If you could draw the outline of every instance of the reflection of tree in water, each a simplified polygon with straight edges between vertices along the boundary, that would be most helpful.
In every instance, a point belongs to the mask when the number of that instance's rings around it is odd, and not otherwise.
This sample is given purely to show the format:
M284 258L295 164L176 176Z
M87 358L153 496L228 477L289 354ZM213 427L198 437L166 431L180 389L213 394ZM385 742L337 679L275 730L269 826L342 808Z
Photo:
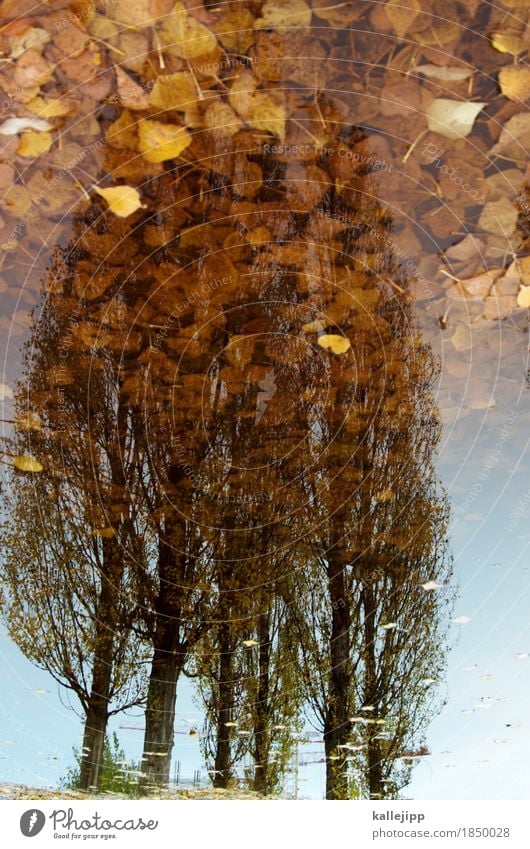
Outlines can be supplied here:
M83 511L61 517L66 528L80 521L112 548L108 573L103 567L98 591L112 590L112 600L93 617L92 673L100 719L86 723L103 733L112 690L95 679L100 657L121 663L114 649L121 640L141 638L153 657L147 700L142 789L168 782L177 684L183 670L198 674L207 712L209 750L218 785L225 786L244 751L253 755L256 788L269 792L278 777L272 760L285 764L290 744L281 727L293 722L302 704L309 706L324 732L328 798L345 798L364 780L372 796L394 795L404 778L397 759L418 745L429 714L430 698L420 679L439 678L444 661L439 649L444 609L439 595L419 585L435 577L447 577L444 500L438 489L433 464L439 431L431 390L435 367L415 328L407 281L388 252L379 250L392 222L375 198L376 183L359 162L338 157L336 150L366 147L361 131L334 123L333 104L321 101L332 153L309 147L300 162L243 130L232 138L211 136L207 160L176 175L171 167L151 175L142 192L146 208L118 220L97 199L80 210L71 244L47 276L47 301L33 335L19 406L40 414L51 438L31 437L45 466L44 481L78 489ZM22 511L15 500L12 522L38 526L38 503ZM226 732L237 714L245 718L247 737ZM97 782L99 754L89 741L93 768L85 783ZM127 618L115 614L124 586L130 600ZM245 640L257 645L251 660L242 647ZM106 648L97 647L98 628L106 634Z

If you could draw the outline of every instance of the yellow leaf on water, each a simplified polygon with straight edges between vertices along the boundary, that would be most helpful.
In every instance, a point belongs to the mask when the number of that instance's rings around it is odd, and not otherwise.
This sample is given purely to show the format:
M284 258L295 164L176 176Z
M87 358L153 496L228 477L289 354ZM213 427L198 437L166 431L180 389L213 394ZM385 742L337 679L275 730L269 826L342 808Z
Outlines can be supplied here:
M13 458L13 463L14 467L21 471L34 473L43 471L43 465L32 456L27 454L25 455L18 455Z
M530 286L521 286L521 287L517 296L517 305L522 308L530 308Z
M224 12L222 18L215 23L213 28L219 41L225 49L240 55L244 54L249 50L253 43L254 37L252 32L254 24L254 17L249 9L242 9L239 4L236 9Z
M311 20L312 10L304 0L266 0L266 1L261 11L263 15L254 22L254 29L267 28L265 29L283 28L290 29L309 27Z
M172 74L159 76L156 80L152 90L149 96L150 105L166 110L172 109L184 111L197 100L198 96L197 88L192 75L188 72L179 72Z
M503 67L500 71L498 77L502 94L509 99L518 102L527 100L530 95L530 67L514 64Z
M46 131L41 132L30 130L22 135L16 151L18 155L28 158L34 158L47 151L51 148L53 139L51 133Z
M324 329L324 325L317 319L313 321L306 323L302 326L302 331L309 333L316 333L320 332Z
M491 38L492 46L498 51L502 53L507 53L516 56L528 49L529 43L520 36L513 33L493 32Z
M72 103L68 100L56 98L51 98L35 97L25 105L28 110L42 118L48 118L61 117L68 114L72 111Z
M330 349L335 354L339 355L345 353L350 349L351 345L349 340L342 336L334 334L324 334L318 338L318 344L325 349Z
M275 134L282 140L285 138L286 118L286 111L284 106L276 102L269 94L262 92L256 92L251 100L250 107L247 113L246 118L247 123L255 129L261 130Z
M165 161L169 159L176 158L188 147L192 140L191 136L184 127L166 124L153 120L144 120L139 125L139 149L148 162L156 163Z
M145 208L141 201L140 194L136 188L127 185L115 186L117 187L104 188L94 187L94 191L106 200L111 211L117 216L123 218L127 217L132 214L140 208Z
M189 13L181 2L177 2L172 11L165 19L160 31L161 40L169 51L184 59L195 60L208 57L218 49L217 37L207 27Z
M452 139L464 138L471 132L475 120L478 114L486 104L485 102L458 101L444 98L435 98L426 111L428 126L431 131Z

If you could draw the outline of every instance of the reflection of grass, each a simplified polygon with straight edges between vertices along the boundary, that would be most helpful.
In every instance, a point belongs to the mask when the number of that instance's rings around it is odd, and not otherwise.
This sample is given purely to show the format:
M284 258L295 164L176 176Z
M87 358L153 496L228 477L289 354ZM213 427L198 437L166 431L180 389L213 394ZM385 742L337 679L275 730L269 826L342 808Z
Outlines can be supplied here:
M105 738L100 789L93 795L79 790L79 783L81 760L81 751L73 747L75 765L68 768L66 774L60 781L60 789L31 788L18 785L0 785L0 797L17 799L76 799L99 798L143 798L138 789L138 774L141 765L127 760L125 752L121 747L116 731L110 737ZM198 788L160 790L156 795L158 798L171 799L251 799L264 798L257 793L237 788L226 789Z
M138 782L137 775L141 765L127 761L125 751L121 748L117 734L113 732L112 738L105 737L100 788L101 796L109 793L127 796L138 796ZM60 780L60 786L67 790L77 791L79 787L81 760L81 754L78 749L74 748L75 766L68 768L66 775Z
M91 795L78 790L35 788L19 785L0 783L0 798L6 800L35 800L58 799L71 800L121 798L131 798L131 794L124 794L116 792L101 792ZM188 799L211 799L215 800L234 799L253 800L267 798L251 791L235 789L228 790L211 788L194 788L161 792L156 796L149 795L149 798L157 798L181 800ZM143 798L136 794L134 798Z

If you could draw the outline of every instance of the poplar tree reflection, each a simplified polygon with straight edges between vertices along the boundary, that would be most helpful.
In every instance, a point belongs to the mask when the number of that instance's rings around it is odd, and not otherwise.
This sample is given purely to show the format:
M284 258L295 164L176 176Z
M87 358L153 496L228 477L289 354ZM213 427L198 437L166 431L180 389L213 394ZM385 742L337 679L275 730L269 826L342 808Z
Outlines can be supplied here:
M199 676L208 718L208 748L217 785L226 786L246 750L254 757L253 786L269 793L288 759L288 734L272 733L296 727L302 704L316 716L324 736L327 798L340 799L364 792L375 798L395 795L407 776L407 765L422 749L422 734L433 706L424 679L440 680L446 595L422 586L435 578L446 583L450 571L445 534L447 507L433 468L440 424L431 391L437 368L414 323L409 282L387 248L392 219L376 197L377 184L366 165L340 155L367 145L361 130L335 123L328 106L330 146L309 148L300 163L246 132L211 140L207 157L176 179L170 166L149 176L143 207L121 220L96 199L79 211L73 241L47 279L47 302L29 347L40 354L28 361L27 380L19 395L59 438L38 445L42 463L79 492L84 511L61 518L67 526L87 525L112 553L100 575L90 687L102 718L100 725L87 715L87 727L102 737L113 696L110 674L129 675L114 648L124 639L141 640L152 661L148 683L141 696L147 708L140 788L146 793L168 785L178 681L185 671ZM13 522L35 527L36 515L14 503ZM246 718L247 741L229 733L236 711ZM98 755L88 742L95 766L82 783L98 783ZM242 644L256 643L256 658L248 663ZM116 612L125 591L127 615ZM65 593L64 583L49 592Z

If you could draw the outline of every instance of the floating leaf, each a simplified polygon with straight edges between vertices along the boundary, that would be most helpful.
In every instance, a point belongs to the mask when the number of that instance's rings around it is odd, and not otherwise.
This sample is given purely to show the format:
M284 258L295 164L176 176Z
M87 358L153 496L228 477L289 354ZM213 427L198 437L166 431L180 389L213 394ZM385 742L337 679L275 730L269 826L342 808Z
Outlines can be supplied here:
M26 472L37 473L43 470L42 464L35 458L32 455L26 454L13 457L13 463L14 467L21 471Z
M184 59L191 60L196 60L207 57L218 49L217 39L211 31L187 11L181 2L177 2L163 24L160 31L161 40L170 52Z
M464 138L471 132L475 119L486 103L480 102L459 101L443 98L436 98L430 105L426 111L428 126L431 131L452 139Z
M383 624L379 627L386 630L391 630L396 628L398 623L396 622L390 622L388 623Z
M251 127L277 135L282 141L285 137L286 117L286 111L284 106L280 104L268 94L263 92L256 92L251 99L250 106L246 115L246 120Z
M530 286L521 286L517 296L517 305L522 308L530 309Z
M325 327L318 319L316 320L302 325L302 331L308 333L318 333L325 329Z
M150 105L161 109L168 110L172 109L184 111L197 100L198 95L197 88L192 75L188 72L178 72L170 75L163 75L158 77L149 96L149 101Z
M518 216L518 210L508 198L503 197L497 201L487 203L484 207L479 219L479 226L485 231L494 235L500 235L506 238L510 237L513 233L516 227Z
M310 25L312 12L305 0L266 0L261 11L262 16L255 21L254 26L255 29L266 28L266 29L285 28L291 29L308 27Z
M514 64L503 67L500 71L498 77L502 94L509 99L517 102L524 101L530 97L530 67Z
M339 355L345 353L350 349L351 345L350 341L345 337L334 334L324 334L317 339L318 343L322 348L329 349L335 354Z
M494 146L491 151L491 155L505 155L515 159L527 160L527 150L530 143L530 113L526 112L522 112L511 117L503 127L499 140Z
M468 278L460 280L461 285L470 296L474 298L482 299L488 296L494 281L497 272L484 272L484 273Z
M151 11L152 4L152 0L113 0L112 7L112 16L115 20L127 25L127 27L133 27L144 28L151 26L155 23L155 19Z
M106 188L94 187L94 191L106 200L111 211L118 217L125 218L132 214L141 208L145 208L141 201L140 195L137 189L131 186L124 185L120 186Z
M5 399L9 399L13 398L13 391L7 384L0 383L0 401L4 401Z
M9 55L11 59L17 59L27 50L33 48L41 48L50 41L51 37L49 32L41 28L31 26L24 31L21 35L16 35L10 39L11 50Z
M10 118L0 125L0 134L8 136L15 135L29 129L32 129L41 132L51 129L52 125L47 121L41 118L23 117L25 118Z
M242 640L244 646L251 647L259 644L258 643L256 640L252 639Z
M23 134L17 149L17 154L27 158L34 158L46 152L51 148L53 140L51 133L47 132L39 132L31 130Z
M166 124L153 120L142 120L139 125L139 148L147 162L157 163L178 157L191 143L192 137L184 127Z
M419 0L387 0L384 7L385 14L391 24L394 31L401 38L409 29L421 11L421 5Z
M460 352L465 351L470 349L472 345L471 334L471 330L467 324L459 323L456 328L450 340L456 350Z
M501 53L508 53L512 55L517 56L527 50L529 45L520 35L504 32L493 32L491 37L492 46Z
M440 587L442 586L435 581L431 580L421 584L421 585L423 589L427 591L431 591L436 590L442 588Z
M127 108L139 111L149 108L150 102L149 94L118 66L116 66L117 88L121 103Z
M254 24L254 17L248 9L241 8L239 3L238 8L224 12L222 18L214 24L214 30L219 40L224 48L232 52L242 55L248 51L253 43L254 37L252 31Z
M430 78L437 79L448 82L458 82L468 79L474 72L474 68L440 66L432 64L426 64L415 67L414 72Z
M36 97L25 105L27 109L42 118L52 118L65 116L72 111L72 103L65 99ZM45 127L35 127L35 129L49 129L52 125ZM48 123L43 120L43 124Z

